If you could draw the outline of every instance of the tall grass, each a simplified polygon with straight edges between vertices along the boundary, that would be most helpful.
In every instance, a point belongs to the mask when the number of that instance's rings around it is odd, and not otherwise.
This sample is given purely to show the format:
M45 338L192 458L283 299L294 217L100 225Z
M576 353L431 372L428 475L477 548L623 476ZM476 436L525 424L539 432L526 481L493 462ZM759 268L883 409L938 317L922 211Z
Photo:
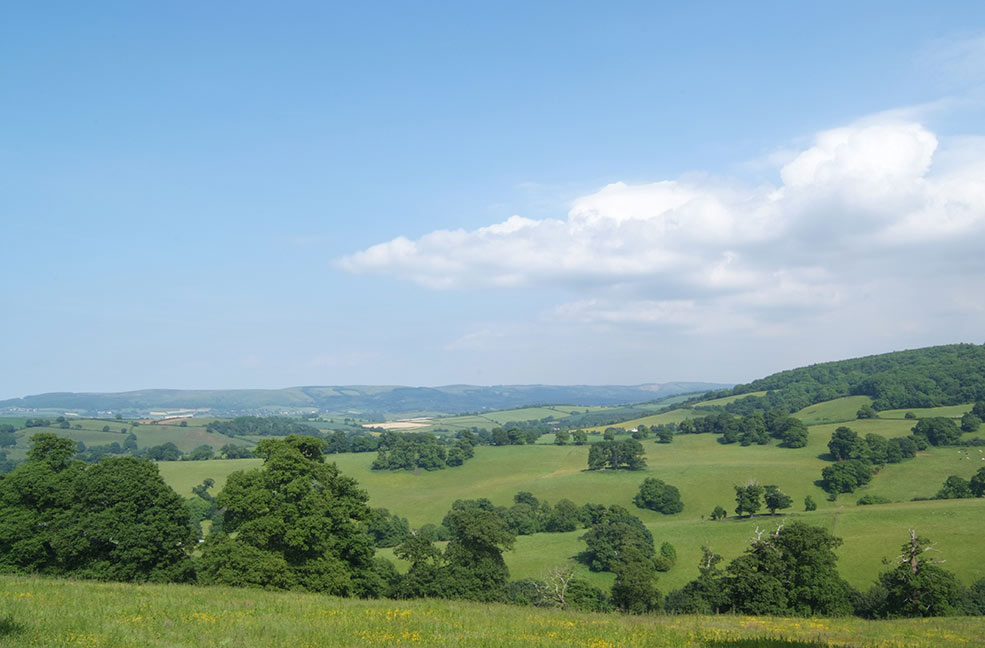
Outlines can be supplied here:
M170 585L103 584L0 575L0 644L11 647L152 648L176 647L327 648L362 646L405 646L579 648L762 647L848 646L911 647L974 646L985 636L985 619L958 618L877 622L854 619L800 619L730 616L652 616L630 617L435 600L399 601L363 601L306 594Z

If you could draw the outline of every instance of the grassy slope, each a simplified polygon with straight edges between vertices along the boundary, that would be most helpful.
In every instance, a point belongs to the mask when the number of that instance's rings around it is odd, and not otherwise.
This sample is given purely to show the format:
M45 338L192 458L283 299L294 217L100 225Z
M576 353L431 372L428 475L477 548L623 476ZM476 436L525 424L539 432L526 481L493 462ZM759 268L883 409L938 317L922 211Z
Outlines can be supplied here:
M790 619L723 615L718 617L605 615L449 601L362 601L307 594L169 585L101 584L0 575L0 644L14 648L33 646L77 646L91 648L240 647L295 648L410 645L473 648L513 647L656 648L711 646L741 648L769 646L907 646L923 648L977 644L985 633L985 618L921 619L877 622L854 619ZM759 641L768 636L774 642Z
M809 406L793 414L807 425L835 422L851 421L855 420L858 409L864 404L871 404L871 399L867 396L848 396L824 402Z

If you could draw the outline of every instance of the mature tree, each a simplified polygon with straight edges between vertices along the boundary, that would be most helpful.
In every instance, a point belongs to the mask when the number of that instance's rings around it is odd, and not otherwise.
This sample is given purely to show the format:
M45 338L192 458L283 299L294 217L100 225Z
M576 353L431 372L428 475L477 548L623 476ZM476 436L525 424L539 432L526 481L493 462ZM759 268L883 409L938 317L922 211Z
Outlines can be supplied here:
M724 581L724 575L718 565L723 556L716 554L707 546L702 546L702 557L699 563L699 575L697 579L690 582L681 589L670 593L666 598L665 605L667 612L678 614L716 614L727 607L728 603L726 596Z
M909 542L903 545L895 568L880 575L877 583L886 591L884 608L875 612L881 616L914 616L923 617L949 615L957 612L963 594L961 586L954 575L940 567L928 554L934 549L927 539L919 536L911 529Z
M969 487L972 495L976 497L985 497L985 467L979 469L969 482Z
M837 573L834 549L841 544L841 539L831 536L826 530L799 522L781 526L774 533L758 532L747 552L731 562L727 569L726 586L730 609L735 612L746 614L796 615L800 616L823 615L843 615L851 612L850 587Z
M639 441L632 439L626 439L618 441L603 441L592 445L589 451L588 466L591 471L606 468L625 468L631 470L640 470L646 467L646 461L643 456L644 450Z
M185 580L191 576L191 564L185 551L191 547L194 538L182 500L160 477L154 464L130 457L107 458L94 466L70 461L76 449L73 441L47 433L33 436L27 461L4 478L0 490L0 565L34 572L108 580L157 581Z
M554 441L555 445L566 445L570 439L570 433L566 430L559 430L555 433L555 437Z
M857 411L855 416L859 419L866 419L877 418L877 414L871 405L865 402Z
M636 546L627 546L620 554L612 566L616 576L611 593L613 604L620 610L627 613L640 614L658 611L661 606L662 596L656 586L657 580L657 573L652 559Z
M612 571L616 560L630 546L635 547L651 560L655 557L652 535L639 519L620 506L614 505L604 510L601 518L580 538L586 542L587 549L578 556L579 560L586 563L592 571Z
M969 433L973 433L977 431L981 425L982 421L979 417L967 411L961 418L960 428L962 432Z
M575 445L585 445L587 442L587 433L583 430L575 430L572 434L572 438Z
M725 509L720 505L716 505L710 516L712 520L722 520L727 517L727 513Z
M969 481L957 475L950 475L945 481L942 487L935 496L935 499L955 499L970 498L974 496L971 490Z
M444 597L443 582L444 557L441 550L434 546L432 536L421 529L407 536L394 550L395 557L410 563L410 567L393 594L398 598Z
M855 488L867 484L872 478L872 467L869 463L856 459L850 459L825 467L822 471L822 486L832 499L836 498L838 494L854 492Z
M764 499L766 508L770 510L771 515L775 515L777 510L789 508L792 504L792 498L785 494L775 485L765 485Z
M829 452L835 460L846 460L850 458L853 450L860 441L858 435L848 427L842 426L835 430L828 444Z
M203 444L195 448L185 456L185 459L194 461L214 459L215 454L212 446Z
M641 485L639 491L633 500L636 506L667 514L673 514L681 512L683 508L679 490L675 487L655 478L647 478Z
M579 521L579 509L570 499L560 499L553 508L550 515L545 522L544 530L550 532L566 532L573 531L578 527Z
M321 439L291 435L283 439L265 439L258 445L257 454L265 458L262 468L232 473L216 499L217 505L224 510L224 532L208 539L202 556L200 578L207 583L299 589L342 595L374 596L383 586L373 566L374 543L365 526L372 513L366 505L367 496L352 479L341 474L335 464L324 464Z
M655 432L658 443L664 444L668 444L672 442L674 437L674 432L673 428L666 424L662 424L657 427Z
M509 572L502 557L502 549L512 549L515 537L507 527L502 518L493 511L485 509L479 501L471 501L449 512L445 519L451 535L451 540L445 550L444 592L447 597L483 601L505 601Z
M367 528L377 547L394 547L403 542L410 533L408 520L392 513L387 508L371 508L367 523Z
M806 446L808 442L808 428L803 422L796 418L789 416L783 419L778 425L778 432L776 436L781 439L781 446L788 448L801 448Z
M805 498L804 503L805 507L804 511L814 511L817 509L817 505L813 497L808 494Z
M981 420L985 421L985 401L981 400L976 401L971 410L971 414L975 415L977 417Z
M951 419L943 417L930 417L932 418L921 419L912 429L913 435L925 438L930 445L937 446L955 445L960 439L961 431L955 422Z
M735 485L737 507L735 510L736 514L740 516L744 513L748 513L750 518L760 509L761 505L760 499L765 489L759 484L753 482L742 486Z

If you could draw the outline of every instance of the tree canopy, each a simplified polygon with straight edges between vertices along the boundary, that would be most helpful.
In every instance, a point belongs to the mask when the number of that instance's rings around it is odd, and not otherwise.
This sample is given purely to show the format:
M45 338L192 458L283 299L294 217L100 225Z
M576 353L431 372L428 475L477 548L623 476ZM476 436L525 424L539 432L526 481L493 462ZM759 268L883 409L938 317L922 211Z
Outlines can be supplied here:
M232 473L216 499L217 506L223 510L223 531L210 536L205 545L201 562L200 579L207 583L310 590L340 595L372 596L378 594L383 585L374 569L374 543L366 528L373 515L366 504L367 497L354 480L342 474L335 465L324 463L321 439L292 435L282 439L265 439L258 445L257 453L265 458L262 468Z

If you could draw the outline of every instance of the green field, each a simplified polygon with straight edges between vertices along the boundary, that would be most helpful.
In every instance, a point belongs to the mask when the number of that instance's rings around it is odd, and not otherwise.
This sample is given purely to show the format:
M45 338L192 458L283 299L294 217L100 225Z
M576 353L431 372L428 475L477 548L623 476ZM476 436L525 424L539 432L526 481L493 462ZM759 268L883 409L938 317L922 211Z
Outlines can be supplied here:
M917 408L889 410L880 411L878 414L880 418L904 418L907 413L913 413L917 418L940 417L960 418L964 414L971 410L972 404L946 406L931 408Z
M742 398L750 396L762 396L767 393L764 391L755 391L732 396L729 396L716 399L705 400L695 404L696 406L707 407L722 407Z
M334 455L328 457L369 492L371 506L385 507L409 519L412 526L440 522L454 500L487 497L496 505L510 505L514 494L522 489L553 503L565 497L580 505L588 502L626 506L641 518L659 543L669 540L679 551L678 566L660 577L663 591L679 587L696 576L701 544L707 544L728 559L741 554L757 526L771 528L785 516L760 515L751 520L710 521L706 519L717 504L731 513L735 505L733 486L753 480L776 485L792 497L795 505L784 513L830 529L846 541L839 551L841 572L855 587L866 588L883 568L881 559L893 557L912 527L930 538L965 583L985 576L985 567L974 553L985 530L985 499L910 502L911 498L932 496L949 474L970 477L983 462L977 460L978 449L934 448L909 461L885 467L867 486L832 503L818 484L831 433L839 424L811 426L808 447L797 449L760 446L720 445L712 435L678 435L670 445L644 441L648 463L647 471L586 471L588 446L537 446L477 447L475 457L462 467L422 473L369 470L376 453ZM564 534L541 534L519 537L514 551L505 554L513 578L538 577L549 567L566 562L585 547L578 531ZM217 489L232 470L259 465L257 460L159 463L163 476L183 495L207 476L217 480ZM631 501L641 482L652 475L680 488L685 509L672 517L636 508ZM873 431L888 437L908 435L914 421L871 419L848 423L861 436ZM858 507L855 500L868 493L885 496L898 504ZM593 574L578 565L579 573L601 587L611 584L612 574ZM817 512L803 513L803 500L810 494L818 504Z
M865 404L871 404L871 398L864 396L849 396L809 406L795 413L794 416L808 425L824 423L852 421L856 420L858 409Z
M472 648L526 647L539 648L818 648L825 646L937 648L980 645L985 632L985 619L967 617L866 621L857 618L803 619L734 616L636 616L608 615L439 600L400 601L344 599L312 594L195 586L106 584L0 575L0 644L14 648L34 646L100 648L211 648L217 646L280 648L338 648L358 646L430 646Z

